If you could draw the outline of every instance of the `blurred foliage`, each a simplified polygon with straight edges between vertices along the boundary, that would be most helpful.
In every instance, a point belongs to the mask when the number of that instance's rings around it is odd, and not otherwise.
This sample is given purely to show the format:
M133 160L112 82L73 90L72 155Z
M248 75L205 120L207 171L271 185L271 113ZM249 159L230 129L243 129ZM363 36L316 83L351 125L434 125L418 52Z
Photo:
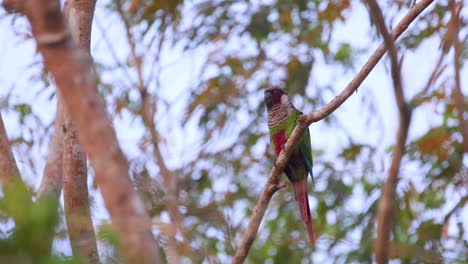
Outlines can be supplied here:
M15 181L8 184L5 190L5 196L0 199L0 222L1 226L0 231L0 263L23 264L31 264L35 263L44 264L80 264L79 260L74 260L68 257L51 256L52 242L55 232L54 230L59 221L58 200L52 195L45 195L40 199L33 203L31 200L31 191L24 188L24 183Z
M183 117L171 121L188 137L194 136L189 126L194 123L200 136L199 146L186 146L197 154L193 161L171 167L179 182L179 198L186 240L177 235L181 253L188 257L188 249L192 249L199 263L227 263L234 254L273 162L274 155L269 145L264 105L262 101L263 89L271 85L279 85L289 91L296 106L305 112L321 107L342 89L335 84L343 73L355 72L379 41L377 31L370 20L369 41L366 47L356 45L351 31L344 42L341 28L348 23L353 12L364 12L359 1L338 0L322 1L315 0L235 1L231 0L187 1L123 0L124 13L119 15L114 1L108 1L104 7L106 13L127 20L137 51L143 62L145 84L157 103L156 121L164 120L172 105L159 93L172 88L161 86L158 74L165 68L159 60L164 48L181 48L188 53L199 50L205 51L200 77L192 81L182 97ZM338 142L339 149L314 147L315 188L309 187L312 214L318 239L317 247L310 247L290 186L274 195L248 259L248 263L372 263L377 207L382 183L387 174L384 164L389 162L391 145L369 144L365 139L367 131L347 131L343 121L333 115L325 119L321 127L337 130L336 136L347 140L341 141L321 132L311 134L329 142ZM453 96L453 73L446 71L439 75L415 110L415 114L428 113L432 120L425 131L411 132L401 170L401 178L395 199L394 218L390 255L401 263L465 263L468 252L466 222L461 213L468 200L468 173ZM117 42L109 41L107 47L115 62L95 61L100 91L107 101L109 112L116 118L129 118L134 126L144 127L141 118L142 102L137 87L136 64L130 51L123 60L111 52L118 52ZM157 164L153 158L150 134L145 130L136 144L138 154L129 156L132 178L154 222L155 234L162 253L167 246L167 230L170 222L166 208L167 194ZM450 16L448 1L437 1L418 17L397 43L401 54L419 53L424 42L442 43ZM31 224L3 232L0 250L12 249L27 252L26 257L33 256L38 247L30 235L57 222L57 214L37 203L23 208ZM97 226L98 239L108 250L101 254L104 263L121 263L118 240L107 221L103 221ZM387 22L393 25L414 4L412 0L380 1ZM1 106L16 113L22 128L29 127L36 112L29 102L10 103ZM378 102L363 86L362 102L362 119L376 120L380 118L375 106ZM11 221L11 209L18 205L14 197L6 196L1 203L2 220ZM163 139L161 145L171 150L171 131L158 128ZM321 81L320 68L332 69L333 77L325 83ZM44 258L44 263L76 263L63 257ZM463 40L463 59L468 57L468 40L466 29L459 38ZM42 124L37 129L47 136L48 126ZM415 74L403 68L403 77ZM40 210L40 216L32 216L34 210ZM466 27L466 16L459 27ZM20 134L18 140L31 138ZM32 139L30 145L42 143ZM44 77L44 87L50 86ZM27 236L17 236L22 231ZM452 65L447 56L446 63Z

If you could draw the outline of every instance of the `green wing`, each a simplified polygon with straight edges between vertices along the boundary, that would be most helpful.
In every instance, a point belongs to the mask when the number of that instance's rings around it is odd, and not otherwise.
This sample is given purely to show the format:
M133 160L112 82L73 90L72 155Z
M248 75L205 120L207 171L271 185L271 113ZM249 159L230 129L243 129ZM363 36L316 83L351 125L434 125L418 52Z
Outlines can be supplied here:
M301 137L300 141L299 142L299 148L304 159L307 169L311 176L313 183L314 183L313 173L312 169L313 165L312 152L311 148L310 135L310 134L308 127Z

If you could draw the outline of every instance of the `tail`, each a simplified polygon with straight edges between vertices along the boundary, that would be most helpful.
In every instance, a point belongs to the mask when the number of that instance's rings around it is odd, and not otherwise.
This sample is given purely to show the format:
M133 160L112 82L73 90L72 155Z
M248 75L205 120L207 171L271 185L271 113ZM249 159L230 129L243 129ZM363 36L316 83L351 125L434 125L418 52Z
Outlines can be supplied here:
M310 240L311 244L313 244L314 245L316 241L310 211L307 193L306 184L306 179L308 178L303 178L303 179L293 182L295 197L299 204L302 219L305 223L307 227Z

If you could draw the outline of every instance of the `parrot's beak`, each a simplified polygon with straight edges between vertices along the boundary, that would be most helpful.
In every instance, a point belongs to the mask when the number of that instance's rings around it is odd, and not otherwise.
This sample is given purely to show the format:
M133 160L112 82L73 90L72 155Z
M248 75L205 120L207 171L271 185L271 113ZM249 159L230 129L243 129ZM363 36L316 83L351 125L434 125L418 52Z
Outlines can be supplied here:
M271 107L273 103L272 100L272 96L270 91L265 91L264 94L264 100L267 107L268 108L270 108Z

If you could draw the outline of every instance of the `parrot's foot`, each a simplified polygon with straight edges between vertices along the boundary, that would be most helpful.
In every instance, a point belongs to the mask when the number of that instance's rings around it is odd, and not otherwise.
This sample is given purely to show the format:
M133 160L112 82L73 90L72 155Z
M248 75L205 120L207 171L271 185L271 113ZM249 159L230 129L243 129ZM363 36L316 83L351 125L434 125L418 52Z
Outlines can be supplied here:
M287 182L279 182L281 183L271 185L271 187L270 187L272 191L277 191L283 188L287 187Z

